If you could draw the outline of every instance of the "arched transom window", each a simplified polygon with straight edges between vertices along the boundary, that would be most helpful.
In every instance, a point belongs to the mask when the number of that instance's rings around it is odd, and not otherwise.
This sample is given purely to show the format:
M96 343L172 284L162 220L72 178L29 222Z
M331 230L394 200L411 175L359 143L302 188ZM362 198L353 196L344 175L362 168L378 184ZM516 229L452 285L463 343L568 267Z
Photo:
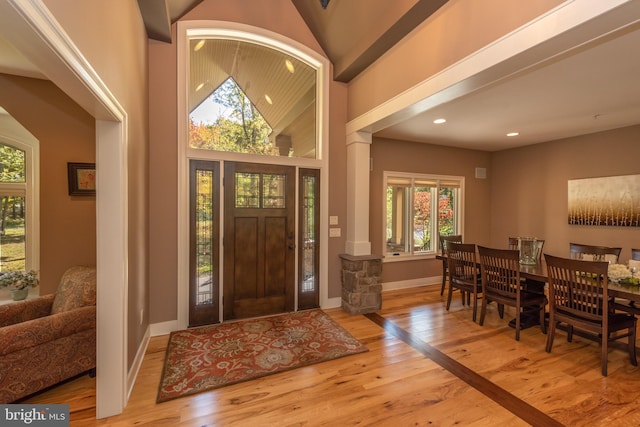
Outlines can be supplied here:
M318 159L318 145L316 69L287 53L255 43L231 39L205 38L198 36L189 39L189 78L187 99L189 116L189 147L199 149L241 153Z

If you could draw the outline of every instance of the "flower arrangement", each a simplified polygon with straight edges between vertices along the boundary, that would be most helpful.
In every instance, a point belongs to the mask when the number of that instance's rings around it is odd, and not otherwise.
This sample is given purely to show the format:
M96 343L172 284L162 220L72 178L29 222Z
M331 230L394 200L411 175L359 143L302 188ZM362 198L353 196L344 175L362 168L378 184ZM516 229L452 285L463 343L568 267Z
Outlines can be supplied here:
M39 280L37 276L37 272L33 270L29 271L9 271L4 273L0 273L0 288L9 287L15 290L19 290L24 289L30 287L37 287L39 284Z
M617 282L621 284L630 285L636 285L640 284L640 279L634 276L631 270L626 265L622 264L610 264L608 268L608 276L611 281Z

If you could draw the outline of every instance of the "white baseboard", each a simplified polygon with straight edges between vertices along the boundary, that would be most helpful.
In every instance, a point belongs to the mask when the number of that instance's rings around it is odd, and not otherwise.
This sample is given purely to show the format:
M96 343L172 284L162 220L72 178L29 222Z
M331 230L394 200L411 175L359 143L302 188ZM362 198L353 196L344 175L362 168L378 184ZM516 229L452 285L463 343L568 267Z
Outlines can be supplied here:
M145 355L150 339L150 327L147 327L143 338L137 352L131 368L128 373L127 378L127 402L131 395L134 385Z
M342 306L342 298L340 297L335 297L333 298L328 298L325 302L321 307L323 309L338 308Z
M167 321L159 323L155 323L150 325L150 335L153 337L162 335L166 335L170 333L179 329L177 320L170 320L172 321Z
M383 288L383 292L385 291L417 287L428 285L433 285L438 284L439 286L442 282L442 276L435 276L431 277L415 279L393 282L387 282L382 284Z

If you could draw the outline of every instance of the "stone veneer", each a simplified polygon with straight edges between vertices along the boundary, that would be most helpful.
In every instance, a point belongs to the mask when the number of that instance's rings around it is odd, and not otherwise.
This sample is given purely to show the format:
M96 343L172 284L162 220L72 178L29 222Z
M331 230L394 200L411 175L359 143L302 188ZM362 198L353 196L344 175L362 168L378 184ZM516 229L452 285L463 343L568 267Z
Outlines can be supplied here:
M375 312L381 308L382 299L381 296L382 286L380 282L382 266L382 257L370 255L362 256L356 256L345 254L340 255L342 266L341 272L342 290L342 309L351 314L362 314Z

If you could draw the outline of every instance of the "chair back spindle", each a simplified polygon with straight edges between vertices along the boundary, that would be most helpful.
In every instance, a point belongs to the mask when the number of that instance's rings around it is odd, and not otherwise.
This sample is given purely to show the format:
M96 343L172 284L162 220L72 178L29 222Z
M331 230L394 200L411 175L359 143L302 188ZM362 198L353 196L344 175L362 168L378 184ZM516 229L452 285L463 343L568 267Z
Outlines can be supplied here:
M449 310L454 289L459 289L462 294L462 303L465 304L465 292L473 302L473 313L472 318L475 322L477 311L477 302L482 292L481 288L481 284L478 277L478 265L476 259L476 248L475 244L466 244L449 242L447 249L448 270L449 278L449 290L447 300L446 309Z
M570 243L570 258L573 259L591 261L607 261L613 264L618 263L618 261L622 248L618 247L613 247L589 245L574 243Z
M539 321L542 331L546 331L544 319L544 308L546 304L546 298L544 294L530 291L526 288L526 282L520 277L519 250L497 249L478 246L480 259L483 297L479 324L483 325L487 307L490 302L495 301L498 306L498 312L501 318L503 317L505 304L515 308L515 320L516 340L520 340L521 320L521 313L525 307L535 310L539 315Z
M607 376L607 364L608 344L610 340L628 337L628 350L632 365L637 366L635 345L636 327L636 317L629 314L615 312L610 304L608 293L608 261L590 261L562 258L544 254L547 266L550 302L549 331L547 338L546 351L551 352L557 323L565 323L568 327L567 341L571 343L574 328L592 333L601 340L601 370L603 376ZM627 332L618 333L623 330Z
M462 243L462 235L439 235L439 243L440 247L441 255L446 255L447 246L449 242ZM443 269L441 289L440 295L443 296L444 292L448 275L448 270L447 261L443 259Z

